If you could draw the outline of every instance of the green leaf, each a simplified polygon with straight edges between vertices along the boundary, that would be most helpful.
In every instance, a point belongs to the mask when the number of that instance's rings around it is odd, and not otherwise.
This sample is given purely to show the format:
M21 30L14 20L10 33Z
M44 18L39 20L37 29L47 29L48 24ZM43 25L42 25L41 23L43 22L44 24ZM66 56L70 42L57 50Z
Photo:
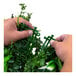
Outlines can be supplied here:
M9 54L9 50L6 48L4 48L4 54L5 56Z
M55 68L56 70L56 64L54 62L49 65L47 67L48 70L53 71Z
M7 72L7 67L8 67L6 62L5 64L4 62L4 72Z
M4 62L6 63L12 56L13 55L9 55L5 57L4 58Z
M45 59L40 59L40 66L43 66L45 63Z

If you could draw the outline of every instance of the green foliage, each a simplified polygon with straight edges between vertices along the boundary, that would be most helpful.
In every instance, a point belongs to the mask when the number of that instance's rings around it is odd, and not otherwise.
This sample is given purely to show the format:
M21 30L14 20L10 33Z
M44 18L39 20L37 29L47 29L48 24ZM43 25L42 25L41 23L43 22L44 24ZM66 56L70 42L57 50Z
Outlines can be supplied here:
M7 72L8 66L7 62L9 61L12 56L10 50L9 52L8 47L5 47L4 50L4 72Z
M31 30L33 31L33 35L27 38L22 39L15 42L16 43L11 43L11 45L9 45L6 47L4 47L4 71L13 72L49 72L54 71L52 72L56 71L60 71L62 63L61 62L57 56L56 57L55 49L50 45L49 47L49 43L51 40L55 40L53 37L55 36L53 35L46 37L44 37L45 41L44 43L42 42L40 38L40 34L38 30L37 31L37 27L34 27L34 29L29 28L27 25L22 23L20 25L18 21L19 21L19 17L22 17L23 18L29 21L30 21L31 15L32 15L31 13L27 13L27 16L24 15L25 12L22 12L25 10L26 6L25 4L20 4L21 8L21 11L19 16L18 15L17 25L17 29L20 31L27 30ZM45 69L38 69L43 66L45 66L50 67L48 66L55 68L52 70L48 70L47 68ZM12 14L12 18L14 17ZM46 64L48 61L48 65ZM35 55L34 53L35 51Z

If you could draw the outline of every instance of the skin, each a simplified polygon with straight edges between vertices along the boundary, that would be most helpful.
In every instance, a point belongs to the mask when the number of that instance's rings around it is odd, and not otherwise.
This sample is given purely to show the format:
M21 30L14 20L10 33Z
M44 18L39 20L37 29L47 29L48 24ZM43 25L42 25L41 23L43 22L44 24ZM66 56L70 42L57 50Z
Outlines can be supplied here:
M64 34L66 35L62 35L56 39L57 40L51 43L54 48L55 48L57 56L64 62L63 66L61 70L61 72L72 72L72 35L70 35Z
M52 42L51 45L55 48L57 56L64 62L63 66L61 70L61 72L72 72L72 36L70 35L62 35L56 39L57 41ZM22 39L32 35L34 33L30 30L24 31L19 32L21 31L17 31L17 26L16 28L17 24L17 18L11 18L13 19L8 19L4 21L4 45L9 45L11 42L12 40L14 42L20 39ZM19 18L19 23L23 23L27 25L32 28L33 28L32 24L22 18Z
M13 18L5 20L4 21L4 44L7 45L11 43L12 40L14 42L20 39L22 39L32 35L34 33L30 30L25 31L27 30L24 31L18 31L16 25L17 27L17 18ZM19 19L19 23L23 23L27 25L31 28L33 29L33 28L32 24L28 22L28 21L23 19L23 18L20 17Z

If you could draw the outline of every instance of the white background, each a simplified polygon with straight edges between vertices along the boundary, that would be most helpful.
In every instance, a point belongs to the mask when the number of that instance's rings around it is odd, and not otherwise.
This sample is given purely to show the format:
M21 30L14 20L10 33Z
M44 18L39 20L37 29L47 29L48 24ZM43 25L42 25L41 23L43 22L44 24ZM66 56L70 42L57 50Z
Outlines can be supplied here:
M0 22L1 22L0 25L0 37L1 35L0 40L0 70L2 75L7 75L5 76L9 75L10 76L10 73L4 73L3 70L3 39L4 41L3 36L3 19L5 19L10 18L12 13L15 13L13 14L18 15L20 10L19 3L25 3L27 5L27 9L25 9L29 12L30 12L34 13L32 15L31 21L29 22L31 22L33 26L37 26L39 30L40 28L41 32L41 37L43 40L43 36L54 34L55 36L55 38L60 35L63 34L72 34L73 36L73 73L69 73L69 75L71 75L75 72L76 64L75 54L76 54L75 46L74 46L76 41L75 38L75 34L76 30L75 25L76 27L76 0L4 0L0 1L0 19L1 17ZM11 74L12 76L15 75L17 76L17 74L21 76L21 75L25 75L27 74L27 76L30 75L43 75L41 74L47 75L45 74L52 75L61 75L61 72L60 74L58 73L59 74L53 73L32 73L32 74L30 73L13 73ZM65 73L66 75L68 74L66 73Z

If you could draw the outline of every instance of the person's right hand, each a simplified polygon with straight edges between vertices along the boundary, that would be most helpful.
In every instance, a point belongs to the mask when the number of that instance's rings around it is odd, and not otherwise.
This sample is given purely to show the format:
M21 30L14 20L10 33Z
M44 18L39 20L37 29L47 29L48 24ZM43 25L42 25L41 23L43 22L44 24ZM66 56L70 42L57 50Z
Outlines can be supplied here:
M71 71L72 71L72 36L70 35L65 35L67 34L63 35L59 36L61 37L56 38L56 41L52 42L52 44L51 45L55 48L57 56L61 59L64 63L63 67L61 71L66 71L64 72L68 71L66 72Z

